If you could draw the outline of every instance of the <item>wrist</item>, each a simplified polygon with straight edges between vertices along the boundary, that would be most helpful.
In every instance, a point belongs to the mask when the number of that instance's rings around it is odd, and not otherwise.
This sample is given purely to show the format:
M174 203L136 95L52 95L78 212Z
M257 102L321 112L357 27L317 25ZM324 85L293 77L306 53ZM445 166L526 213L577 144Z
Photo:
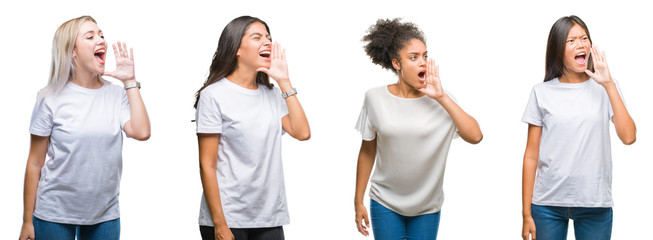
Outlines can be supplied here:
M293 89L292 85L289 80L284 82L280 81L277 81L277 82L282 93L286 92L292 89Z
M134 88L136 89L140 89L141 87L141 83L134 80L132 81L127 82L123 82L124 84L124 89L127 90Z
M615 85L614 80L613 82L611 78L610 77L609 81L606 82L601 84L604 88L609 89L607 88L615 87Z
M440 96L436 97L432 97L432 98L440 103L442 103L450 97L445 93L444 93Z

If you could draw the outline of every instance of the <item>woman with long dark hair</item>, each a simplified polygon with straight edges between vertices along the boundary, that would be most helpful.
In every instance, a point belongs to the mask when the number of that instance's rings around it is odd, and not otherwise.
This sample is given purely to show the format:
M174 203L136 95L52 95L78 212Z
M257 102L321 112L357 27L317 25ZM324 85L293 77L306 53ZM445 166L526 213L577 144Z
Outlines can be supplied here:
M397 83L373 88L367 91L364 102L356 127L363 137L358 160L355 198L356 224L359 232L367 236L370 220L363 202L363 196L375 162L376 168L371 180L370 195L371 200L370 207L373 232L375 239L436 239L439 223L441 207L444 199L442 188L445 164L452 139L457 136L472 144L480 142L483 136L477 121L460 108L449 92L443 90L440 79L438 66L428 56L423 34L414 23L401 23L400 19L380 20L369 28L368 33L363 39L366 43L365 50L372 62L394 72L397 77Z
M636 127L623 102L618 85L611 76L604 53L593 44L586 24L578 16L565 16L555 22L550 31L547 46L544 82L534 86L522 120L528 124L528 137L523 166L523 226L522 235L523 239L552 240L566 239L569 219L573 219L576 239L596 240L610 239L612 227L612 210L613 202L611 194L612 166L609 125L612 120L618 136L623 143L627 145L634 143L636 136Z
M212 62L207 80L196 94L196 117L201 178L204 190L200 210L199 222L202 239L264 239L269 240L284 239L282 225L290 223L286 202L281 156L281 135L286 133L299 140L310 139L310 129L307 119L289 79L284 49L277 43L272 43L269 28L263 20L248 16L241 16L231 21L223 30ZM273 87L268 77L273 78L280 87Z
M33 112L30 126L31 142L25 177L23 226L19 239L59 240L92 239L120 239L119 189L122 169L122 156L123 130L129 138L146 141L150 136L150 121L140 94L140 84L135 80L133 51L123 43L113 44L117 67L113 72L105 72L105 62L107 46L103 33L91 16L82 16L63 23L56 31L53 41L51 70L48 85L39 92ZM102 74L122 81L124 89L101 78Z

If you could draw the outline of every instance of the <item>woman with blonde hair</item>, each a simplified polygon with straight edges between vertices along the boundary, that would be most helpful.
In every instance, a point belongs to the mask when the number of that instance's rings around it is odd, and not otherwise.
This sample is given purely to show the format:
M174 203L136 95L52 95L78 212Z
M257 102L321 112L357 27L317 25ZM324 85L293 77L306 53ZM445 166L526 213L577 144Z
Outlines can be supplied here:
M123 130L129 138L146 141L150 136L150 121L140 94L140 83L135 80L133 52L125 43L112 44L116 60L116 69L112 72L104 72L107 46L103 33L91 16L82 16L65 22L57 29L53 40L51 72L47 86L39 92L30 124L31 141L25 176L23 224L19 239L60 240L72 240L76 238L82 240L107 239L119 239L120 229L118 196L122 167L122 154ZM124 89L101 78L104 74L124 82Z

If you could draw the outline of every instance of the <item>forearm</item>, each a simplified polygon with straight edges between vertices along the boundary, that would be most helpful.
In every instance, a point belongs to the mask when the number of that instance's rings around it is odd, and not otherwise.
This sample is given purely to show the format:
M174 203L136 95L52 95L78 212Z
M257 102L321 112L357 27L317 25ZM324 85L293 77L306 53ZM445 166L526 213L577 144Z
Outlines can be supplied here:
M129 122L131 126L132 132L133 138L140 140L146 140L150 137L151 129L149 117L140 92L139 88L134 87L126 90L126 93L129 101L131 117Z
M308 140L311 134L309 124L307 118L303 109L300 103L296 94L286 98L285 101L288 108L288 114L290 125L290 129L289 133L295 138L299 140ZM284 93L291 90L292 88L290 81L282 83L278 83L282 93Z
M27 161L24 186L24 210L23 219L24 223L32 224L32 218L35 206L36 196L42 168L45 162L50 136L45 137L34 135L30 135L30 149Z
M477 121L463 110L445 93L443 96L436 100L442 105L451 117L458 130L458 134L466 141L473 144L479 143L483 137L480 127Z
M612 81L603 85L608 95L611 105L614 114L612 118L618 136L623 143L629 145L635 142L636 138L636 128L635 124L633 120L629 114L619 94L615 83Z
M36 193L38 188L38 183L40 179L40 174L41 168L35 164L28 161L26 169L24 185L24 198L23 200L24 204L23 223L32 223L36 197Z
M363 141L360 152L359 153L357 167L355 194L354 204L356 205L363 204L364 195L373 167L375 161L376 149L376 138L372 141Z
M207 167L202 166L200 170L201 179L204 193L207 204L211 213L213 223L216 228L223 225L226 225L226 219L225 219L221 201L218 182L215 168Z
M531 205L535 179L536 173L537 163L537 159L530 159L525 157L523 162L522 185L522 204L523 208L522 213L524 217L531 217Z

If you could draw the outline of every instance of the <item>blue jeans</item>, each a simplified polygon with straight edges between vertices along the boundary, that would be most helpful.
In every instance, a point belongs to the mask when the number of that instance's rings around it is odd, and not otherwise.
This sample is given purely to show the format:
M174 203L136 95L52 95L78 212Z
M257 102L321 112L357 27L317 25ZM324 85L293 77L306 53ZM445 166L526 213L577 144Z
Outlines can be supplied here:
M35 234L35 238L39 240L75 240L76 235L78 240L119 240L120 236L120 219L116 219L92 225L81 225L65 224L46 221L33 217L33 222Z
M398 214L375 201L371 200L370 208L371 216L371 221L373 233L376 240L402 240L406 239L435 240L437 235L440 218L440 212L409 217Z
M536 228L536 236L537 240L562 240L567 239L567 234L569 218L574 221L575 240L609 240L611 236L613 217L612 208L596 208L574 207L565 207L543 206L531 204L531 212Z

